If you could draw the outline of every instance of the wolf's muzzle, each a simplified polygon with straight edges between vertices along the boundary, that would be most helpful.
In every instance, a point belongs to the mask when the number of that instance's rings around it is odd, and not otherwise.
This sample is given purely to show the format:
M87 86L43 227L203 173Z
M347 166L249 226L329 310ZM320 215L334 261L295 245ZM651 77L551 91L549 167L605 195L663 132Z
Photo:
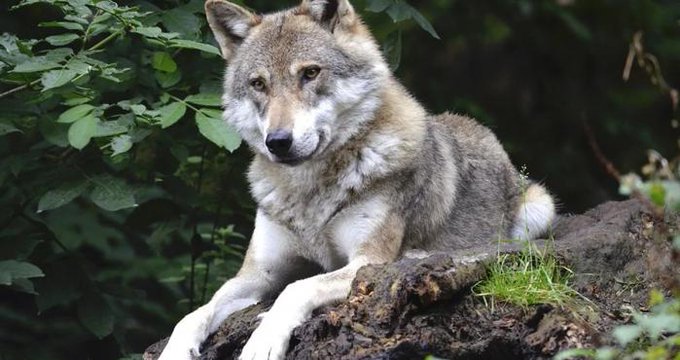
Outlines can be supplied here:
M269 151L274 155L278 157L283 158L287 157L291 148L293 141L293 137L292 132L280 129L278 129L273 132L268 134L266 138L265 143Z

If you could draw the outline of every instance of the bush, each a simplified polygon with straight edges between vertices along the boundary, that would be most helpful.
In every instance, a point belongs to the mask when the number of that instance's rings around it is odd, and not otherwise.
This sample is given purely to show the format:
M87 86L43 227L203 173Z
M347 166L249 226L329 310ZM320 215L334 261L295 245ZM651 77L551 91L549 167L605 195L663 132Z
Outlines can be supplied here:
M5 86L0 95L0 140L2 198L0 276L3 296L0 334L3 358L114 358L128 352L137 352L170 329L169 325L212 293L217 285L235 272L240 262L244 239L226 219L241 229L250 227L252 208L242 175L246 157L228 155L239 147L240 139L220 118L220 86L223 63L206 29L201 0L174 7L160 8L145 2L136 7L121 6L111 1L71 0L24 0L11 9L13 16L38 16L45 35L37 39L22 39L8 32L0 36L0 80Z

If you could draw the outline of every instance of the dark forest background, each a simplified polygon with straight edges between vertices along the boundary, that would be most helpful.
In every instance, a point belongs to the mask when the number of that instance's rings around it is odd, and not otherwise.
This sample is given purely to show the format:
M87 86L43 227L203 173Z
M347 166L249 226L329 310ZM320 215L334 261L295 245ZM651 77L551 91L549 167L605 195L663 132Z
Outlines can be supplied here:
M244 176L250 153L232 132L218 121L220 82L223 65L203 17L203 0L126 1L38 0L0 2L0 326L0 359L105 359L138 358L145 347L170 332L175 321L202 302L238 268L251 230L254 211ZM673 0L438 0L423 2L392 0L367 0L352 2L374 30L399 78L434 114L448 110L473 116L494 130L517 166L525 165L531 178L544 182L560 200L562 213L580 212L604 201L623 198L630 185L616 176L632 172L677 179L677 173L663 175L678 153L677 93L672 89L680 83L680 2ZM253 0L245 4L261 13L293 5L297 2ZM648 164L650 148L654 150L651 171Z

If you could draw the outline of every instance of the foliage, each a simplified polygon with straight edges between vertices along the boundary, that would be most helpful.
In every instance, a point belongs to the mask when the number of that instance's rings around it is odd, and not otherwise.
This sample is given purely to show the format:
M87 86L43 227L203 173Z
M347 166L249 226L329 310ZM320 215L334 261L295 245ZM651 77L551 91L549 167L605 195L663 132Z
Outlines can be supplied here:
M680 359L680 289L670 289L675 292L671 298L665 299L663 293L657 290L651 292L649 302L650 312L645 314L633 310L630 314L633 323L616 326L611 335L618 346L606 346L595 349L573 349L562 352L555 357L556 360L576 358L585 358L602 360L617 359ZM670 161L654 150L648 150L648 163L640 170L645 179L633 172L619 177L619 193L626 196L640 196L647 199L653 207L657 207L662 214L664 210L670 213L680 211L680 154ZM661 92L667 95L674 113L679 109L680 93L676 89L669 85L664 77L657 57L646 51L642 41L642 32L637 32L633 37L624 69L624 79L628 80L635 64L646 73L651 84L659 88ZM680 250L680 235L673 235L673 251L677 254ZM678 128L678 120L673 119L670 126ZM618 177L616 169L611 172Z
M656 206L673 211L680 211L680 154L670 161L665 158L658 152L654 150L648 150L648 161L641 171L645 178L644 182L641 177L635 173L630 173L620 177L619 192L623 195L630 196L637 193L645 196ZM677 112L680 101L680 92L668 84L664 76L657 57L645 50L642 38L642 31L634 35L624 69L624 79L628 80L632 71L634 62L648 75L651 84L658 87L660 91L667 95L673 110ZM680 124L677 119L671 119L671 126L677 128ZM677 143L680 147L680 136Z
M223 64L216 47L210 43L200 0L180 5L140 3L127 7L111 1L79 0L23 0L11 8L12 15L40 19L38 38L23 38L11 33L0 34L0 82L6 90L0 91L0 140L2 197L0 281L5 301L0 303L0 343L2 358L113 358L140 350L167 331L180 315L206 299L224 279L235 272L242 256L243 238L225 219L247 229L251 206L240 175L245 160L219 150L236 151L241 141L220 118L220 83ZM33 346L42 338L41 346Z
M612 333L618 347L604 347L596 349L575 349L563 351L554 358L558 360L577 358L584 358L602 360L625 359L648 359L652 360L659 359L678 359L680 355L680 299L664 299L664 295L657 291L653 291L650 297L651 310L649 314L643 314L636 312L631 312L632 324L617 326Z
M579 294L569 286L569 282L573 274L568 268L559 264L552 251L547 247L543 250L539 250L532 242L526 242L522 250L515 254L499 254L495 262L490 264L487 277L473 286L472 291L477 296L483 297L484 301L494 310L497 302L502 302L524 307L541 304L550 304L563 307L567 305L573 305Z

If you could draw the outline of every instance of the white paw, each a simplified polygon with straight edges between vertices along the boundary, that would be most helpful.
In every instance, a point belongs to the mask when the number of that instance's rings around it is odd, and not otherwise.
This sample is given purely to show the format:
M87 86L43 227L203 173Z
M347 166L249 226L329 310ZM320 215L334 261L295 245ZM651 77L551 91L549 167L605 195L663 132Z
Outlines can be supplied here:
M204 319L196 313L193 313L188 315L177 324L167 344L158 360L191 360L200 357L200 346L205 337L205 329Z
M278 314L271 311L258 315L258 318L262 319L261 323L252 334L243 349L239 358L241 360L280 360L284 358L287 350L292 330L302 322L294 317L289 316L277 316Z
M190 347L174 344L174 346L170 347L166 346L158 360L192 360L198 358L200 354L197 347Z
M197 358L200 356L199 345L187 338L185 339L189 341L182 341L171 337L171 338L158 359L159 360L192 360Z

